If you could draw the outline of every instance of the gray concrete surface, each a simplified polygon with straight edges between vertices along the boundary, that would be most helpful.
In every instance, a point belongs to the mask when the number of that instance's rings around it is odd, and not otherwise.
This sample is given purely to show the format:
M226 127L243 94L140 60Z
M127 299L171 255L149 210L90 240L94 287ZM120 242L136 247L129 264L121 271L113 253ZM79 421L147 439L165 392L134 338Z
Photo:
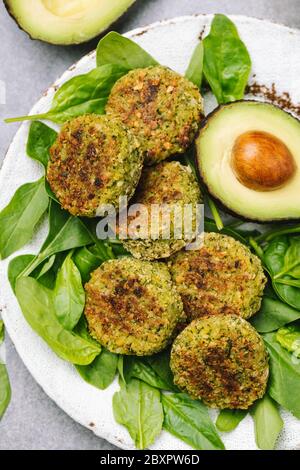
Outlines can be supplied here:
M2 2L0 8L0 54L1 58L0 79L6 83L6 105L0 105L0 163L19 125L4 125L2 121L4 116L9 116L26 114L45 89L68 67L96 45L97 41L74 47L58 47L30 40L26 34L18 29L13 21L7 14ZM109 443L96 437L92 433L74 422L47 397L28 372L17 354L11 341L7 339L7 349L8 367L12 385L13 396L9 409L0 424L0 449L114 449ZM300 0L215 0L137 0L136 4L113 28L122 32L160 20L186 14L220 12L230 14L243 14L271 20L295 27L300 27Z

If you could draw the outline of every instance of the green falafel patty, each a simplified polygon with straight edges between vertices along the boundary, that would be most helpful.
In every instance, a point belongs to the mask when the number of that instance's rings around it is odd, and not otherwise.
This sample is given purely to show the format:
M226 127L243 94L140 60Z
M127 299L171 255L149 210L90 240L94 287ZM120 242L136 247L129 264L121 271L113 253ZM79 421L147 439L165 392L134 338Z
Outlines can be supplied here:
M47 178L51 188L64 209L68 210L72 215L92 217L96 215L101 215L101 206L111 204L118 208L120 196L132 197L140 177L143 161L143 157L136 139L128 132L120 121L106 116L90 115L84 115L67 122L62 128L55 143L50 150L50 159L47 171Z
M176 285L183 301L185 311L190 321L204 315L208 315L233 313L247 319L254 315L260 308L266 280L261 262L257 256L251 253L249 249L238 241L228 236L215 233L209 233L204 235L204 242L200 249L191 251L183 251L174 256L170 261L170 269L172 278Z
M184 317L182 302L173 284L167 267L161 263L152 263L127 257L116 260L107 261L92 273L90 281L85 285L86 299L85 314L91 335L110 351L118 354L135 355L141 356L146 355L151 355L160 351L166 347L173 335L177 324Z
M265 393L269 372L267 352L262 339L253 327L245 320L235 315L216 315L194 320L176 339L172 348L170 365L174 375L174 382L181 390L186 391L193 399L200 399L210 407L224 409L247 409L258 399L262 398Z
M193 241L196 237L201 215L199 205L202 201L201 194L198 183L190 168L182 165L178 162L163 162L155 166L144 169L132 203L143 205L143 214L140 210L137 217L129 217L128 221L132 228L129 232L129 238L123 242L124 246L134 257L149 260L165 258L170 256L183 248L189 243ZM185 215L189 217L190 227L184 225ZM161 212L155 212L158 206Z
M123 123L130 128L139 139L145 156L145 163L151 165L159 162L172 155L185 152L194 139L199 128L203 109L203 103L198 87L177 73L165 67L157 66L131 71L126 75L118 80L112 89L106 108L107 114L119 116Z

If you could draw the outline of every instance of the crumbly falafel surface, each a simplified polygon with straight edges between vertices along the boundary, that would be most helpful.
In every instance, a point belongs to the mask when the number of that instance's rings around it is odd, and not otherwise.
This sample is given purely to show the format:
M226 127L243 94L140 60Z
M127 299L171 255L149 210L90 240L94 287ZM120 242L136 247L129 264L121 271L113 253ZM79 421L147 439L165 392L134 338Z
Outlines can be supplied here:
M112 117L93 115L84 115L67 122L62 128L56 141L50 151L50 159L47 171L47 178L51 188L64 209L68 210L72 215L92 217L96 215L101 205L111 204L118 208L119 196L126 196L130 198L133 194L140 177L143 161L143 157L136 138L130 134L120 121Z
M249 249L238 241L228 236L215 233L207 233L204 237L204 242L200 250L182 251L170 259L169 266L171 274L183 301L185 312L190 321L204 315L208 315L233 313L247 319L254 315L260 307L266 279L261 262L257 256L251 253Z
M90 281L85 285L86 299L85 314L91 335L110 351L118 354L135 355L141 356L154 354L162 350L167 346L173 335L178 322L184 317L182 302L173 284L167 267L162 263L137 260L129 257L107 261L92 273Z
M155 66L146 68L133 70L118 80L112 90L106 108L107 114L119 116L123 123L130 128L141 142L141 147L145 154L145 163L151 165L157 163L174 154L185 152L193 140L199 128L203 109L202 98L198 88L192 83L177 73L165 67L159 66Z
M253 327L245 320L235 315L214 315L195 320L183 330L176 339L172 348L170 365L174 375L174 382L182 390L187 392L192 398L201 400L210 407L224 409L247 409L258 399L262 398L265 393L269 374L268 357L263 340Z
M166 258L180 250L196 238L201 212L197 219L198 204L202 203L202 198L198 183L190 168L182 165L178 162L162 162L156 166L144 168L136 193L132 200L132 204L142 204L145 211L145 220L140 210L138 214L139 224L134 217L129 218L129 224L133 224L133 230L129 232L129 238L123 242L124 246L134 257L149 260ZM191 231L185 230L184 223L184 209L191 220ZM157 206L161 208L161 213L154 212ZM151 228L153 229L152 236L157 235L157 239L151 238ZM162 218L163 211L167 219ZM190 212L185 208L189 205ZM146 233L142 230L146 228Z

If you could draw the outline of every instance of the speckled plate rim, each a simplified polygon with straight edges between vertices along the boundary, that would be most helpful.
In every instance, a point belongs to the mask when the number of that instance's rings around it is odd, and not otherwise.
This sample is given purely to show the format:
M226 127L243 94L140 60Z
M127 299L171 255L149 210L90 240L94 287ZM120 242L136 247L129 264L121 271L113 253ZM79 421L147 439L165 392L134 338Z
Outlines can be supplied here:
M112 419L109 427L102 427L100 422L96 428L91 418L78 410L76 406L71 405L66 398L65 386L62 387L61 393L54 392L48 382L43 380L44 376L43 372L37 371L20 343L18 334L25 328L24 319L20 318L22 324L16 326L9 316L9 312L16 309L20 312L18 305L11 291L8 293L8 284L6 276L7 262L5 267L0 266L0 308L9 334L16 348L26 367L48 396L73 419L88 428L93 430L96 435L123 449L133 449L131 440L126 430L115 423L111 414ZM135 39L142 37L151 31L167 26L178 25L183 23L199 21L200 27L209 24L213 15L205 15L198 14L189 16L184 16L153 23L148 26L135 29L124 35ZM84 64L94 60L96 51L92 51L67 70L44 94L32 109L31 113L39 112L42 100L44 108L49 104L56 89L64 82L73 76ZM27 323L26 332L30 344L30 340L39 342L44 355L44 359L50 358L55 370L55 380L64 379L69 372L72 366L58 359L38 337L31 331ZM20 138L25 143L24 137L28 129L28 123L23 123L17 132L9 148L0 172L0 188L4 187L9 165L13 162L9 161L20 152ZM277 28L278 33L296 35L300 41L300 31L272 22L244 16L232 15L231 17L239 26L245 23L262 24L267 28ZM157 443L163 440L162 445L154 445L152 449L171 449L188 448L185 444L173 437L163 432L162 436ZM38 233L30 245L19 251L19 254L37 250L45 233L46 227L44 223L39 237ZM102 394L105 406L106 404L107 393L93 388L79 379L84 384L81 389L88 388L94 400L95 394ZM32 161L33 177L42 173L39 167ZM117 388L116 381L109 389L110 397ZM253 448L253 442L244 448ZM98 395L99 403L102 395ZM232 448L240 448L238 445ZM291 448L289 445L284 448ZM111 407L111 402L107 406Z

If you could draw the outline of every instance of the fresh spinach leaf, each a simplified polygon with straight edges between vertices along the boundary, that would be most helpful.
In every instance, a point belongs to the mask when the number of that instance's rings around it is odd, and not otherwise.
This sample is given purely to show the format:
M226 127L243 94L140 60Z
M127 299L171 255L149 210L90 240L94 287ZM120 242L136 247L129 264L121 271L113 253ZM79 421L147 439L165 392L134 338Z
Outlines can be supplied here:
M113 249L111 245L107 240L103 240L98 237L97 232L98 218L82 218L82 221L89 233L91 238L94 243L95 244L90 247L90 251L97 256L99 256L103 261L113 259L117 257L114 254Z
M54 264L56 259L56 255L52 255L48 260L47 259L43 265L41 265L41 269L39 271L36 276L33 276L38 280L39 280L51 270Z
M20 275L25 276L29 275L44 261L53 255L65 251L70 250L93 243L93 240L89 231L81 220L80 218L72 216L62 209L56 202L51 200L49 212L49 233L39 253L25 270Z
M285 328L279 329L276 334L276 339L281 346L288 351L293 354L293 358L300 358L300 325L292 325Z
M22 277L17 280L15 289L17 298L24 316L27 321L35 332L42 338L59 357L69 362L80 365L87 365L91 363L100 352L100 346L81 337L73 332L64 329L56 318L52 292L40 284L35 279L28 277Z
M293 277L299 280L300 274L300 237L289 237L290 244L285 254L284 259L284 263L283 270L276 274L274 277L276 280L284 275L288 275Z
M33 159L39 161L46 169L49 159L49 151L51 147L54 143L57 137L57 132L48 126L43 123L38 121L31 122L31 124L28 137L26 150L29 157Z
M237 29L230 19L223 15L216 14L212 23L210 33L203 41L204 49L204 56L203 69L205 77L219 103L222 104L235 101L243 98L251 69L251 60L249 54L245 45L240 38Z
M262 300L262 305L260 311L251 320L252 325L255 327L258 332L263 333L268 333L274 331L283 326L290 323L300 319L300 311L293 308L278 299L275 299L265 295Z
M0 356L0 422L4 415L9 404L11 399L11 388L6 366L4 362L4 358ZM4 342L5 334L4 322L0 319L0 346Z
M100 345L90 334L88 330L87 322L85 317L84 314L83 314L74 329L74 333L84 339L95 344L100 350L102 349Z
M163 422L163 412L159 390L155 389L144 382L136 379L132 379L126 384L120 380L120 391L115 393L113 397L113 409L115 418L118 423L124 425L127 429L135 444L138 449L144 449L152 444L161 431Z
M36 226L47 209L49 201L44 185L44 179L42 178L34 183L27 183L18 188L10 202L0 213L0 259L4 259L25 245L32 237Z
M278 236L270 242L264 252L263 260L267 269L271 276L273 287L275 291L282 301L294 308L300 310L300 289L296 286L281 284L282 280L291 280L291 277L287 275L280 277L280 284L277 280L278 275L284 270L285 256L290 246L290 240L288 236Z
M181 393L173 394L162 394L162 401L164 412L164 422L163 427L169 432L185 442L197 450L219 450L224 449L224 445L219 437L214 425L210 418L206 407L199 401L190 398L185 394Z
M149 364L146 359L135 357L137 356L123 356L123 372L126 383L129 383L132 378L138 379L156 388L164 390L174 390L174 384L170 388L170 384L160 377Z
M217 419L216 424L217 429L221 432L232 432L248 414L248 410L235 410L223 409L225 410L221 410L219 414Z
M4 342L5 336L5 330L4 323L0 318L0 345Z
M15 286L17 279L20 275L35 258L35 255L29 255L31 254L27 255L21 255L11 260L8 267L8 278L12 289L15 293Z
M139 68L144 68L158 64L156 60L138 45L133 41L123 36L116 32L112 31L99 41L97 48L97 65L98 67L110 64L116 65L128 71Z
M84 283L88 281L90 277L90 273L102 264L103 260L99 255L92 252L90 247L85 246L76 251L73 258L76 265L80 272L82 279Z
M94 69L88 73L76 76L70 79L59 88L54 97L51 109L45 113L37 115L22 116L14 118L9 118L4 121L8 123L27 120L47 119L60 124L81 115L93 113L98 114L104 114L106 103L112 87L117 80L126 73L126 69L121 68L120 66L110 63Z
M255 427L255 433L256 443L259 448L263 450L273 450L276 444L279 435L283 428L283 421L281 417L279 412L278 407L274 401L266 394L262 399L257 401L251 409L251 414L253 418Z
M173 378L173 374L170 367L170 350L165 350L160 353L147 357L146 360L151 367L165 384L164 389L171 391L177 391L177 387L175 386Z
M118 361L117 368L119 376L121 381L126 382L124 375L124 356L120 355L118 357Z
M202 40L201 42L199 42L194 51L187 70L185 74L185 77L193 83L200 88L202 83L203 73L204 48Z
M263 336L269 354L270 362L270 376L268 390L269 395L279 404L300 419L300 403L299 399L300 391L300 365L299 360L295 358L278 343L276 339L276 333L269 333Z
M100 355L96 357L94 361L90 364L86 366L75 366L80 375L85 381L94 386L102 390L106 389L113 381L115 377L117 369L118 359L118 355L112 353L105 349L103 349Z
M78 322L83 312L85 301L85 292L83 288L80 273L76 265L72 259L72 250L65 260L57 275L54 291L53 293L54 297L54 303L56 315L59 321L64 328L68 330L72 330Z

